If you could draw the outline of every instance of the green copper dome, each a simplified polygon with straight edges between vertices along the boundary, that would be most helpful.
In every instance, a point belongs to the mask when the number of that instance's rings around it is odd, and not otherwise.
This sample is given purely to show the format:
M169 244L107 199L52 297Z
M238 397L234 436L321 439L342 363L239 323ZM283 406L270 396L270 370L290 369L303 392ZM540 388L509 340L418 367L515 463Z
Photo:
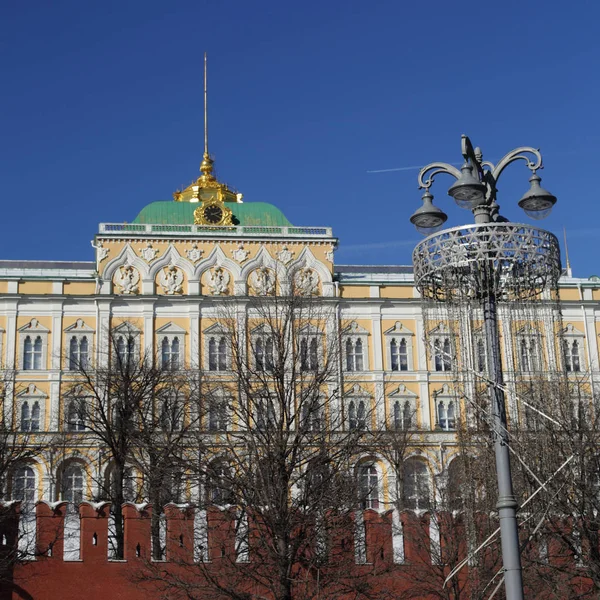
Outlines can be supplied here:
M147 205L139 213L132 223L140 224L194 224L194 211L202 204L187 202L159 201ZM268 203L261 202L239 203L226 203L227 207L233 211L233 224L245 226L292 226L283 213L276 207Z

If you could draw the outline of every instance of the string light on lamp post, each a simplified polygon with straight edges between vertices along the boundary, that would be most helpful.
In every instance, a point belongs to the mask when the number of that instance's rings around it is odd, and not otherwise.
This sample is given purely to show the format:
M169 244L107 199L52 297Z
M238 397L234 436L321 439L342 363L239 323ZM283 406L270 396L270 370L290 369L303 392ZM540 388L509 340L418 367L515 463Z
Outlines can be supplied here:
M532 173L529 181L530 187L518 203L530 218L539 219L547 217L558 199L541 187L537 171L543 168L540 151L530 147L520 147L508 153L496 164L484 161L479 147L474 149L468 137L462 136L462 153L465 162L460 169L446 163L431 163L421 170L418 177L419 188L425 190L422 198L423 204L409 218L418 231L428 236L414 248L413 257L415 284L423 297L434 301L474 303L482 309L491 407L491 416L498 486L497 508L499 513L505 590L507 600L523 600L523 589L519 542L516 515L518 504L513 492L497 313L497 302L515 301L538 297L543 290L555 287L561 274L559 241L550 232L520 223L511 223L501 216L496 198L498 178L509 164L523 160ZM437 174L449 174L456 180L447 191L459 207L471 210L475 223L441 230L448 218L442 209L434 205L430 189Z

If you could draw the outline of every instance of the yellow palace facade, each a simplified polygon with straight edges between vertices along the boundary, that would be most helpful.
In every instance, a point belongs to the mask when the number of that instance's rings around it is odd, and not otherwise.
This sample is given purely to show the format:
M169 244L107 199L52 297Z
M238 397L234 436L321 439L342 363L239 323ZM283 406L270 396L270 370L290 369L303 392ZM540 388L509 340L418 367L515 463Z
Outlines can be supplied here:
M414 451L431 486L446 472L452 456L456 422L466 408L453 390L453 374L444 347L448 336L441 327L433 352L426 349L423 306L409 266L364 266L335 264L334 256L338 241L329 227L292 226L278 208L262 202L248 202L214 177L211 157L205 152L200 177L187 188L174 194L174 201L155 202L143 208L131 224L101 223L93 241L95 260L84 262L0 261L0 362L5 374L4 415L11 415L20 431L63 432L66 446L60 465L40 457L14 469L5 489L14 496L49 500L97 498L104 465L99 457L74 448L70 454L69 437L85 434L85 424L70 416L70 408L61 392L72 377L72 366L76 360L99 364L105 359L111 333L125 326L136 328L140 347L161 359L196 367L209 374L222 368L210 345L219 329L218 314L224 299L239 304L240 327L245 327L247 298L282 292L272 274L283 272L296 288L330 306L336 319L330 330L341 339L340 377L344 392L340 407L346 426L352 427L349 402L366 405L371 427L378 429L405 429L417 432ZM589 373L592 384L599 378L598 342L600 333L600 281L573 278L567 270L561 280L560 293L565 331L565 355L556 359L572 374ZM506 369L518 370L523 361L533 359L515 348L531 348L536 338L524 332L523 346L509 334L502 337ZM370 506L385 506L385 486L380 482L373 493L382 496ZM477 371L478 345L473 332L473 368ZM377 463L376 472L383 482L387 468ZM511 405L508 412L518 420L518 411ZM540 329L538 335L553 335Z

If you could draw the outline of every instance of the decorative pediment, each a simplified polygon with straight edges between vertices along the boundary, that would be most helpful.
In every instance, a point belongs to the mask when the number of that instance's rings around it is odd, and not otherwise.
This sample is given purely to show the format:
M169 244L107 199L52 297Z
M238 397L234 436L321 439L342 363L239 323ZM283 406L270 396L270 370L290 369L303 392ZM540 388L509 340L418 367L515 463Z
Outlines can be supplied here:
M369 397L371 394L368 392L358 384L354 384L351 389L347 394L347 396L365 396Z
M456 396L456 394L450 387L447 383L442 384L442 388L438 390L433 392L433 396L437 398L439 396L452 396L452 397Z
M400 321L396 321L395 325L391 328L385 331L383 335L392 335L413 336L414 333L404 326Z
M130 322L124 321L117 326L112 329L113 333L123 333L131 335L139 335L141 332L139 328L138 328Z
M184 335L187 333L185 329L175 323L169 322L156 330L156 334L173 334Z
M45 398L48 396L41 391L31 382L26 389L17 394L18 398L24 397L33 398Z
M535 327L529 323L528 323L516 331L517 336L518 335L535 336L540 336L542 335L540 331Z
M427 333L429 334L427 335L448 335L452 334L452 332L449 327L447 323L443 322L441 322Z
M584 333L578 329L572 324L568 323L564 329L562 330L562 334L567 336L584 337Z
M416 398L417 394L407 389L404 384L400 384L396 390L389 394L389 397L407 397Z
M257 326L251 330L251 335L272 335L274 331L272 326L270 324L266 323L261 323L261 324Z
M20 327L18 331L24 333L48 333L49 329L40 324L37 319L33 318L30 322Z
M346 335L369 335L369 331L359 325L356 321L352 321L347 327L343 329L342 333Z
M224 334L228 335L230 333L229 329L220 323L215 323L203 330L203 334Z
M89 326L81 319L77 319L77 321L73 324L64 329L64 333L93 333L95 330Z
M323 332L318 327L313 324L309 323L307 323L307 324L301 327L299 331L299 335L303 336L306 335L323 335Z

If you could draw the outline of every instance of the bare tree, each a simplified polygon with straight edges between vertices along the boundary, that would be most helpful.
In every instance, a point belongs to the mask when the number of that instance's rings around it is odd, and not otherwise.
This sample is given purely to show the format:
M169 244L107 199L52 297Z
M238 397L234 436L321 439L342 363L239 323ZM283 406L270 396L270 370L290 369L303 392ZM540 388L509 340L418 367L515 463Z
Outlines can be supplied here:
M86 359L70 358L75 376L65 394L67 429L73 429L72 422L79 423L81 429L95 440L107 466L100 482L100 499L109 500L114 521L114 553L116 558L123 558L123 537L122 504L143 496L155 502L155 514L152 525L155 557L160 558L159 519L162 504L170 499L166 485L167 480L173 482L181 470L185 435L195 417L193 411L189 411L189 399L193 391L192 378L180 363L166 362L156 359L151 351L145 351L140 347L139 332L131 323L125 323L108 334L108 346L97 365ZM140 480L145 484L142 490L139 485Z
M215 313L216 326L206 341L210 384L203 394L204 414L200 435L207 450L199 462L198 476L203 488L201 504L209 509L208 562L181 562L177 574L166 574L149 565L148 577L159 578L191 599L213 593L215 598L272 598L278 600L297 598L338 597L352 590L353 598L369 597L368 577L353 577L355 562L353 545L343 535L353 534L353 512L367 503L370 490L357 486L353 467L358 452L369 444L373 434L371 408L363 404L350 410L344 404L339 331L334 301L292 293L285 296L251 297L243 304L225 299ZM227 531L236 541L231 547L225 541Z

